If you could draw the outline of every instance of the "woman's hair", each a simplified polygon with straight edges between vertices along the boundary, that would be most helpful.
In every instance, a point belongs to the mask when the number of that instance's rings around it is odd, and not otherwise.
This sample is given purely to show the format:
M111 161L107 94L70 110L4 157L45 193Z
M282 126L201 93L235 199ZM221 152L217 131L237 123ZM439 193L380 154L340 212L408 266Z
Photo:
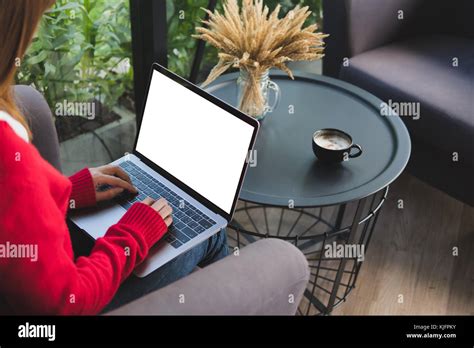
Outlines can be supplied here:
M48 8L52 6L55 0L0 0L0 33L1 37L0 44L0 110L5 111L25 126L31 136L27 122L20 112L15 102L11 89L14 79L18 63L20 63L34 35L39 22L43 14Z

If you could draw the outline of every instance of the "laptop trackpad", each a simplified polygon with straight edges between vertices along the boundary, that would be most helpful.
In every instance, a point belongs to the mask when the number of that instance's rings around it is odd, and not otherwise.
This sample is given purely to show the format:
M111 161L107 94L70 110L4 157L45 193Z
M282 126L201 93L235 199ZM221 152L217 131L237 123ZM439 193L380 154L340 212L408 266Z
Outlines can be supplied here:
M109 227L117 223L124 214L125 214L126 210L120 206L115 204L115 205L94 210L95 211L87 211L75 213L72 217L72 221L80 228L87 232L91 236L95 239L102 237L105 235Z

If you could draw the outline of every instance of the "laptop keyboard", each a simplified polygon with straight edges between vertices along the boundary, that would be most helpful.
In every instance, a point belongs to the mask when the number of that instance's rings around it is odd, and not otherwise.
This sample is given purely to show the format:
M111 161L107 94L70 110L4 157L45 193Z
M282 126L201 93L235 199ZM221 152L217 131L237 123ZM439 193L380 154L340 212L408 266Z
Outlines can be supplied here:
M133 184L139 191L139 195L130 196L129 194L120 196L117 199L118 203L127 210L136 202L142 202L147 196L156 200L161 197L165 198L173 209L173 222L164 238L169 243L174 247L177 248L189 241L212 226L216 224L216 222L204 214L190 203L171 190L156 179L151 176L136 165L129 161L124 161L118 165L129 174Z

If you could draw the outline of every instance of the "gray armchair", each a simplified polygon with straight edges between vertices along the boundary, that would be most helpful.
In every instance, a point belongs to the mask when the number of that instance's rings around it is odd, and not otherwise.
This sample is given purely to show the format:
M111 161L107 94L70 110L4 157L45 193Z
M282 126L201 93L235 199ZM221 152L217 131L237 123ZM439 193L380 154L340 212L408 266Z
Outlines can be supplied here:
M198 270L184 278L144 297L107 314L112 315L171 315L175 314L202 315L208 314L233 315L294 315L301 299L309 278L309 268L305 257L296 247L284 241L272 239L258 241L242 249L238 256L231 255L207 267ZM17 101L30 123L33 134L33 143L45 159L59 169L60 165L58 141L49 108L43 97L31 87L15 86L15 92ZM181 294L185 294L185 302L181 303Z
M420 118L402 117L412 137L412 156L407 169L424 181L469 204L474 206L474 190L472 184L474 173L473 141L474 135L474 20L474 0L447 1L429 0L325 0L324 5L324 31L331 35L327 41L327 49L324 64L324 74L342 79L365 89L387 102L420 102ZM453 153L458 153L458 161L453 161ZM348 64L343 64L345 58L349 58Z

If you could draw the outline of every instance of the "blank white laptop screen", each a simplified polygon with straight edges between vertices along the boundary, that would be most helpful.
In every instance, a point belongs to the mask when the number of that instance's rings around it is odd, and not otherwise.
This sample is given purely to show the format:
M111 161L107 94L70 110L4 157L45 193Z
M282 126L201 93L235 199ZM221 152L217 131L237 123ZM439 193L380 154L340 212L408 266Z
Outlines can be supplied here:
M137 143L136 150L226 212L230 213L243 167L246 159L254 128L250 125L158 72L154 70Z

